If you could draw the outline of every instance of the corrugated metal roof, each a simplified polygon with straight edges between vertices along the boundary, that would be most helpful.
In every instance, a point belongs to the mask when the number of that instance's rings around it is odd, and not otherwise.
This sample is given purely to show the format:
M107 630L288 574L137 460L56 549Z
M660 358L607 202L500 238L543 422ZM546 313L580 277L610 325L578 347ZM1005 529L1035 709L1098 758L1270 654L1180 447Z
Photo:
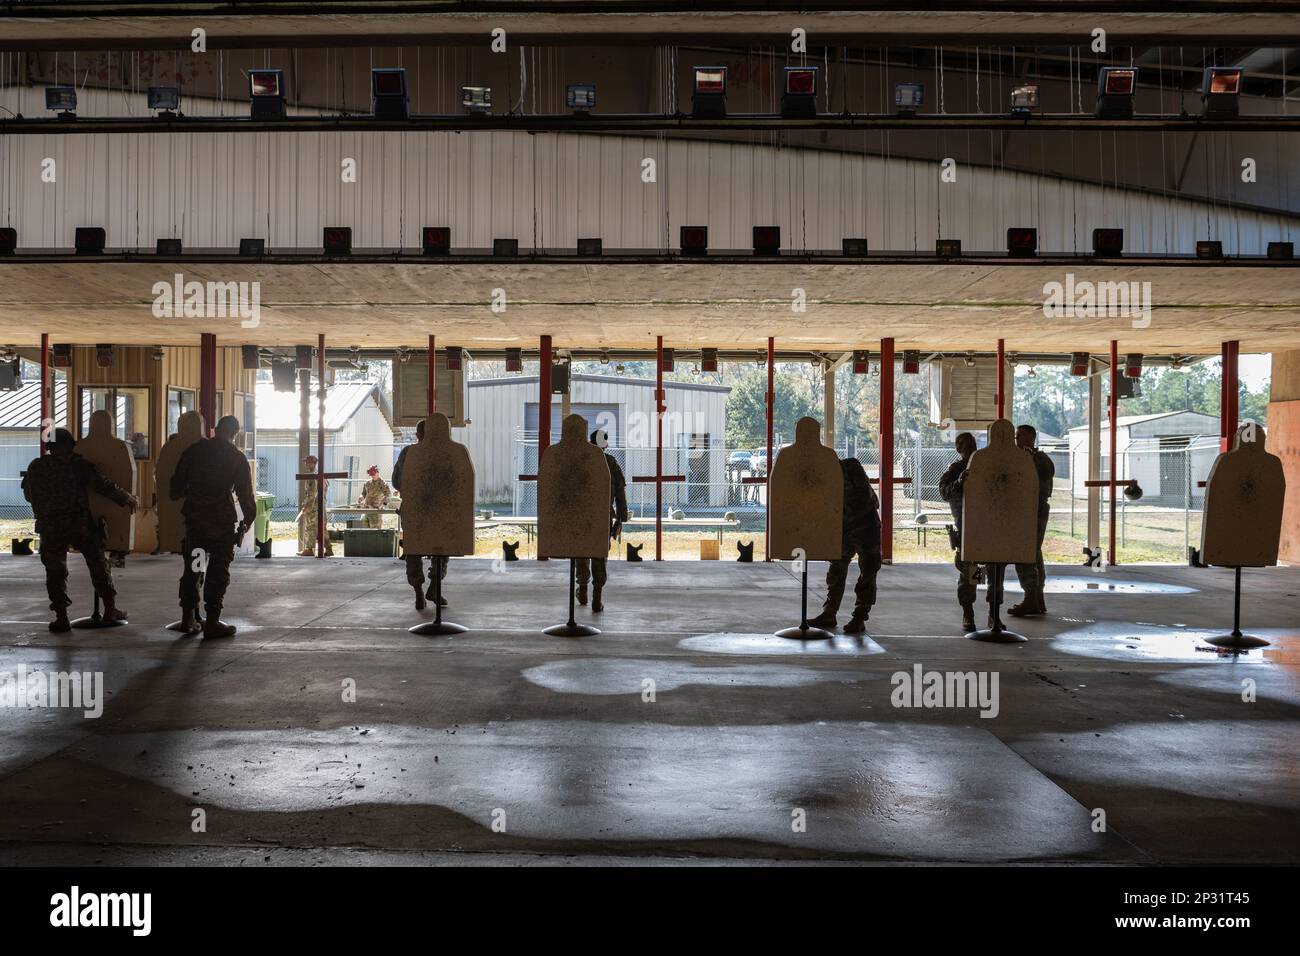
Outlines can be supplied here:
M21 388L15 391L0 391L0 429L40 429L40 380L26 380ZM56 379L54 385L54 417L56 422L66 422L67 385L65 381Z
M256 424L259 432L267 430L297 430L300 426L300 396L297 390L290 392L276 392L272 382L259 382L256 387ZM325 427L328 432L341 429L372 395L377 387L373 382L343 382L327 388L325 406ZM315 430L319 423L317 388L312 386L310 398L310 428Z
M1191 410L1174 410L1164 412L1139 415L1119 416L1118 423L1120 428L1177 415L1198 415L1211 420L1217 420L1217 416ZM1073 432L1087 430L1087 424L1073 427L1068 431ZM1101 424L1102 432L1107 429L1108 425L1104 420Z

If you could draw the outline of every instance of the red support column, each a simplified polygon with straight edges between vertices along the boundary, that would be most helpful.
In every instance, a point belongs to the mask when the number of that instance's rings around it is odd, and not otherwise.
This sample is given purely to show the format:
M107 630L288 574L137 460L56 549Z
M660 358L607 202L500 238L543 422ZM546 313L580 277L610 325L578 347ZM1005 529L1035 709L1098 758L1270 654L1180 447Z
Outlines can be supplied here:
M886 564L892 563L893 530L894 410L895 393L894 384L894 338L883 338L880 344L880 422L879 438L880 456L879 478L881 515L881 561Z
M657 370L655 399L656 403L656 507L655 530L655 561L662 561L662 519L663 463L662 459L663 415L666 410L665 394L663 383L663 336L657 336L656 353Z
M317 483L317 559L323 559L325 555L326 525L325 479L324 475L326 468L325 445L326 366L325 334L319 334L317 350L318 392L318 427L317 442L318 446Z
M1109 519L1108 536L1109 551L1108 562L1109 566L1117 566L1116 539L1117 528L1116 523L1118 465L1117 454L1118 410L1118 382L1119 378L1118 359L1118 344L1116 340L1110 340L1110 384L1108 402L1110 472L1108 488Z
M770 550L770 533L771 475L774 462L773 448L774 440L774 412L775 394L774 390L775 362L774 337L769 337L767 341L767 388L765 397L766 411L766 463L764 488L766 525L765 530L765 561L771 562L772 558Z
M433 415L438 409L438 351L434 344L434 337L429 335L429 410L425 415Z
M52 426L51 418L53 408L51 374L49 359L49 333L41 333L40 390L40 426L38 430L39 454L43 457L47 452L45 442L53 440L53 427L46 433L47 426Z
M1230 450L1238 427L1239 407L1239 368L1238 363L1239 341L1226 341L1221 345L1221 408L1220 412L1221 424L1221 453Z
M1000 338L997 341L996 401L999 419L1006 418L1005 385L1005 358L1004 339Z
M215 428L216 402L216 336L212 333L201 333L200 350L200 366L199 409L204 421L205 432L203 437L212 437Z

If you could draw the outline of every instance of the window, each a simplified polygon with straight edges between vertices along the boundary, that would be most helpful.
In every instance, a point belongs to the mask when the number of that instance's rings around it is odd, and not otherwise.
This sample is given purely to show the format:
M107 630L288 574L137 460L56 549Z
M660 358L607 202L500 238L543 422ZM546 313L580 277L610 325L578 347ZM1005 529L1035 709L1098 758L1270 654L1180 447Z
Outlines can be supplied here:
M179 429L179 418L183 414L197 409L197 403L196 394L193 390L177 388L168 388L167 425L168 438L176 434Z
M81 386L78 416L80 437L85 437L89 431L90 418L95 411L107 411L113 421L113 435L129 444L135 460L148 460L151 455L150 428L150 401L149 388L144 386Z

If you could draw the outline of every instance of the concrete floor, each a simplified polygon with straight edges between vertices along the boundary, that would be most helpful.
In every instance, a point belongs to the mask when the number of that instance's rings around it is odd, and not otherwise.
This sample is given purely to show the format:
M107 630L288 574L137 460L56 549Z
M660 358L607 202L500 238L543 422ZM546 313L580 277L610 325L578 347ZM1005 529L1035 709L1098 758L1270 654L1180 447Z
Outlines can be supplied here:
M102 671L109 693L102 718L86 719L80 710L0 708L0 863L286 864L869 861L876 862L1300 862L1300 568L1247 571L1245 625L1274 646L1237 657L1216 653L1199 639L1231 625L1231 572L1180 567L1051 568L1050 617L1020 623L1027 645L982 645L962 639L949 567L907 564L884 569L869 639L800 644L767 636L798 619L798 584L788 565L613 562L601 636L568 640L539 633L566 616L567 565L453 560L447 618L475 628L460 637L413 637L405 629L418 621L400 563L383 559L239 559L227 606L237 637L207 642L161 629L175 617L176 557L133 557L117 578L130 626L52 636L38 558L0 557L0 670ZM998 716L967 708L895 708L891 674L923 669L998 674ZM74 611L88 603L86 569L73 562ZM204 810L207 830L195 833L194 809ZM343 700L344 682L355 681L355 703ZM1255 686L1256 702L1242 701L1245 680Z

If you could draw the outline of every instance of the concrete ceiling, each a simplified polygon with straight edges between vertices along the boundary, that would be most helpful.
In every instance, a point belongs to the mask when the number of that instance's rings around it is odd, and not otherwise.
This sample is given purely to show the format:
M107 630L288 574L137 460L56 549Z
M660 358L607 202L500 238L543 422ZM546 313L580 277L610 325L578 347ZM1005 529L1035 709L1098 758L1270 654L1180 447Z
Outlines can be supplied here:
M182 345L198 344L200 332L216 332L220 344L292 345L310 343L322 332L332 347L422 346L431 332L444 344L473 348L534 347L540 334L552 334L557 346L649 349L659 333L674 347L759 348L771 334L783 349L849 350L893 335L899 348L989 350L1001 336L1010 348L1029 352L1104 351L1113 337L1128 351L1216 354L1223 339L1239 339L1243 352L1300 349L1300 269L1296 265L1096 264L1091 262L858 264L574 262L551 262L337 263L21 261L0 264L0 345L33 345L47 331L55 342ZM260 323L244 329L237 318L154 318L152 286L183 271L186 281L260 282ZM1152 308L1148 327L1127 318L1045 318L1043 284L1064 279L1068 271L1080 281L1150 281ZM495 288L505 290L506 311L494 314L489 304ZM793 290L802 288L807 296L806 313L792 311Z
M663 10L664 5L622 2L574 2L567 12L551 12L542 4L477 5L450 1L419 4L419 12L393 13L391 4L283 2L270 12L232 9L225 3L178 3L164 8L139 4L32 3L19 15L0 16L0 49L29 50L43 48L186 47L193 26L207 28L211 48L276 44L368 44L425 39L447 42L485 42L492 28L504 27L516 42L579 42L583 36L655 44L718 41L722 38L771 43L802 26L816 42L870 38L872 43L943 40L1023 43L1089 39L1093 28L1106 28L1110 42L1183 45L1268 44L1297 33L1297 5L1289 0L1227 0L1190 6L1191 10L1123 12L1106 3L1023 2L992 9L968 9L989 4L934 3L899 9L897 4L817 4L822 9L793 12L752 9L758 4L705 3L684 11Z

